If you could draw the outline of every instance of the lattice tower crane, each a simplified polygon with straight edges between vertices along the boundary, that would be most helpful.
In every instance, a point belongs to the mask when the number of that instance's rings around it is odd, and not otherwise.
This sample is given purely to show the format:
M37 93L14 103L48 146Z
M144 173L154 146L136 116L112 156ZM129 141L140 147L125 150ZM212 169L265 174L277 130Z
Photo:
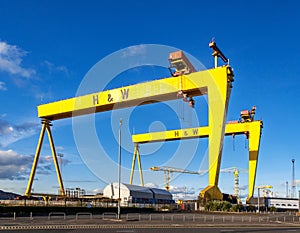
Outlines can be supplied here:
M234 175L234 196L238 197L239 193L239 172L247 173L249 172L245 169L242 169L234 167L229 167L231 168L220 169L220 172L227 173L233 173Z
M200 175L205 173L208 171L201 171L197 172L184 169L179 168L175 168L167 166L154 166L150 168L150 170L155 171L163 171L164 173L165 188L168 192L170 189L170 187L171 173L175 172L176 173L180 173L195 174Z

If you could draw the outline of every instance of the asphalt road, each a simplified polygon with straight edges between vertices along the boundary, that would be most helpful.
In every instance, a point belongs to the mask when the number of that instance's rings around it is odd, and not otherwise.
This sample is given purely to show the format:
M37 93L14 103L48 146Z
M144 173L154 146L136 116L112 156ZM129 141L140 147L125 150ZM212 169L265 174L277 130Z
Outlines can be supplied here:
M17 233L20 232L46 233L51 232L66 233L70 232L75 233L94 233L98 232L109 233L155 233L159 232L166 233L188 233L192 232L215 233L238 232L243 233L251 232L256 233L262 232L279 233L300 232L300 217L289 213L262 214L230 213L198 213L194 214L184 213L174 214L170 213L162 214L133 214L123 215L121 220L116 219L116 214L107 213L104 215L96 215L82 214L77 216L71 215L62 215L62 213L54 213L50 216L37 216L33 215L33 218L16 216L16 218L10 217L0 218L0 233L5 232Z
M143 228L127 229L120 228L108 229L71 229L57 230L59 229L51 230L5 230L0 232L11 233L20 233L18 232L27 233L32 233L30 232L39 233L99 233L156 233L192 233L196 232L205 233L232 233L230 232L239 233L287 233L300 232L300 228L289 228L267 227L241 228L237 227L224 227L220 228L216 227L204 228L172 228L170 225L170 228L155 228L147 229Z

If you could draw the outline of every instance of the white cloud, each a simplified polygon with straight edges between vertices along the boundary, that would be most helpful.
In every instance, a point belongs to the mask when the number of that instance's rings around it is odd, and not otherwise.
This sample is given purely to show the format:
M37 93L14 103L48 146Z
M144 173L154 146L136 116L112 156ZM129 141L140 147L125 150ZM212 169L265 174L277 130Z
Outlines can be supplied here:
M144 185L146 186L145 187L155 188L159 188L159 186L157 184L153 183L148 183Z
M173 199L177 200L178 199L197 199L198 197L199 192L196 192L194 188L190 188L185 186L182 187L170 186L170 192L172 193L173 197Z
M42 65L46 66L50 74L59 72L64 73L67 75L69 75L69 71L67 67L62 65L58 66L48 61L44 61L42 64Z
M126 50L122 53L121 57L124 58L125 58L137 55L139 54L140 55L145 54L146 50L146 45L140 44L142 45L137 45L126 48Z
M56 150L59 151L60 151L64 150L64 147L62 146L56 146Z
M28 179L29 173L32 165L33 159L33 155L22 155L10 149L11 150L0 150L0 179L17 180L23 180ZM49 155L44 157L40 157L39 162L39 164L37 168L37 173L46 175L50 174L53 169L52 163L48 160Z
M242 185L244 186L240 186L239 189L240 191L247 190L248 189L248 185Z
M20 140L31 136L37 133L39 129L40 125L39 123L35 122L25 122L19 125L14 125L5 120L1 119L0 120L0 147L5 147L15 142Z
M5 42L1 41L0 42L0 71L6 72L13 75L19 75L22 77L29 78L37 72L33 69L27 68L22 67L21 62L22 64L22 58L27 55L27 52L21 49L14 45L11 45Z
M7 90L5 82L0 81L0 91L6 91Z
M95 188L97 189L92 190L92 193L95 194L103 193L103 190L99 188Z

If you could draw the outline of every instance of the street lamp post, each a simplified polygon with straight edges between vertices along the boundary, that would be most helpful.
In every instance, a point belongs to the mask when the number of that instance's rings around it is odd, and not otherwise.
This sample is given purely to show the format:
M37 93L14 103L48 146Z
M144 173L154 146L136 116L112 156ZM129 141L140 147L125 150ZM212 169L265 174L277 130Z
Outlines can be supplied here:
M118 145L119 143L118 158L118 219L120 219L121 208L120 204L121 200L120 190L121 176L121 130L122 122L122 118L120 118L119 125L119 141Z
M260 213L260 189L258 186L258 208L257 212Z
M60 172L62 176L62 157L64 157L64 154L60 153L57 153L57 156L60 157Z
M256 187L258 191L258 208L257 212L260 213L260 208L259 210L260 204L260 189L274 188L272 187L274 186L266 185L261 185Z
M62 159L64 156L65 155L61 153L57 153L57 157L61 158L60 159L60 164L59 168L60 172L60 176L62 177L62 163L63 163ZM61 190L59 188L59 194L62 194Z
M300 213L300 189L298 192L298 213Z

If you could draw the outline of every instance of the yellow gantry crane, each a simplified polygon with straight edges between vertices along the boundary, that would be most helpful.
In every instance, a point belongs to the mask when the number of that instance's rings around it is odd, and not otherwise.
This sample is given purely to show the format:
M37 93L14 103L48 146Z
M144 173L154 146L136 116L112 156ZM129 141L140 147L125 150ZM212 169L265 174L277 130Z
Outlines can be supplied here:
M250 110L243 110L240 115L240 119L235 121L231 121L226 124L224 135L226 136L245 135L248 140L248 148L249 152L248 163L248 172L249 170L248 183L249 190L247 200L249 200L253 197L256 175L258 155L260 144L261 133L263 126L263 122L260 120L254 120L254 116L256 108L255 106ZM138 157L141 185L143 185L143 178L141 168L141 162L139 149L139 145L147 143L179 140L197 138L210 138L210 127L206 126L201 127L180 129L132 135L132 140L135 146L132 163L132 166L130 178L130 183L132 184L135 167L136 159ZM200 198L210 200L215 199L222 200L223 196L218 187L218 181L220 170L219 163L221 159L221 153L218 157L214 157L209 153L209 167L208 171L209 175L209 182L207 187L200 192Z
M194 102L193 97L204 95L208 95L209 119L209 123L206 129L206 134L209 135L209 145L210 169L212 170L210 179L211 183L210 190L215 193L221 194L217 186L218 178L215 174L219 170L225 126L225 122L230 95L234 78L233 72L231 68L228 64L203 71L195 72L184 57L177 54L175 57L170 56L169 61L177 70L173 73L171 77L153 81L136 84L95 93L41 105L37 106L38 115L42 120L42 127L34 159L25 194L27 196L31 195L32 186L43 142L45 131L47 130L59 184L62 196L66 196L57 160L56 152L50 128L52 121L83 115L107 111L145 104L157 103L159 101L175 100L180 96L183 98L187 98L192 106ZM214 43L213 47L215 60L223 54L218 49Z
M192 174L196 174L198 175L206 173L208 171L198 172L192 171L185 169L169 167L170 166L154 166L150 168L150 170L155 171L162 171L164 172L165 188L168 192L170 189L171 173L181 173Z

